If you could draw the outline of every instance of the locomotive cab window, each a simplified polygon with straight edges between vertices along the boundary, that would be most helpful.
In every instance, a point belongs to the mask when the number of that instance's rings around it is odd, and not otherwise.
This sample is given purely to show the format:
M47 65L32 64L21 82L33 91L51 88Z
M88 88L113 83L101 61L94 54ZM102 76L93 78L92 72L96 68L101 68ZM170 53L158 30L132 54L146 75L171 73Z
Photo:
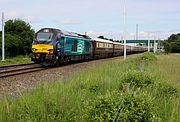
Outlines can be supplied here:
M53 34L51 33L38 33L37 36L37 40L42 41L48 41L52 39Z

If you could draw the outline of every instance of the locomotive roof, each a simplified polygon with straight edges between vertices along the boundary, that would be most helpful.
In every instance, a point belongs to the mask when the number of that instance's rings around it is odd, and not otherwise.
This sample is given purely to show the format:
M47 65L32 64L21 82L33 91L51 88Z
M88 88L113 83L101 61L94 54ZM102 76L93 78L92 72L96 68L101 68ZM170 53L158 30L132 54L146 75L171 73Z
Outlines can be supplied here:
M57 33L61 31L59 29L49 28L43 28L41 29L36 33L42 32L47 33Z
M89 36L81 34L78 33L65 31L61 30L61 33L65 35L66 36L70 36L82 38L91 39Z
M47 32L56 33L60 33L65 36L69 36L76 37L80 38L91 39L89 36L85 35L72 32L64 31L59 29L51 28L43 28L41 29L36 33L41 32Z

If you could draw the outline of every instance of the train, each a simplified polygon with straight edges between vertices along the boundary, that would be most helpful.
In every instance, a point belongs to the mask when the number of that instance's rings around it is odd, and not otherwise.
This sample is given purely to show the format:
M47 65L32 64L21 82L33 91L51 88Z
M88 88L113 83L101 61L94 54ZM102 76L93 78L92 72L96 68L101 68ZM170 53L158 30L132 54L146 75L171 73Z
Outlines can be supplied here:
M32 55L31 60L35 63L43 65L58 65L64 63L70 62L76 60L81 60L81 61L90 59L94 59L111 57L116 56L123 55L124 51L124 45L118 42L115 42L108 40L97 38L92 38L86 35L80 34L79 33L63 31L59 29L51 28L42 28L36 33L35 34L35 38L32 43ZM147 48L146 47L134 46L128 46L127 44L127 54L132 54L146 52Z

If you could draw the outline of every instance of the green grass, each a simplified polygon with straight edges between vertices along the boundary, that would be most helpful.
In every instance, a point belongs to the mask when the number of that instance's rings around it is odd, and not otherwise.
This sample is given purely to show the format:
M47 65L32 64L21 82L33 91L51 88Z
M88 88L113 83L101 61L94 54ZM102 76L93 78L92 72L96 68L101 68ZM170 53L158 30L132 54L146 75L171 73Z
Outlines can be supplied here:
M11 58L7 58L6 57L5 62L2 63L2 61L0 62L0 66L12 65L17 64L21 64L32 63L32 62L29 56L16 56L18 57Z
M42 122L47 121L49 122L54 121L126 121L145 121L178 122L180 119L180 106L179 85L174 85L179 83L179 75L175 74L180 70L175 67L178 67L180 60L178 56L166 55L158 55L157 58L151 53L146 53L140 56L132 56L125 61L121 60L117 60L99 65L86 70L75 75L66 81L63 82L57 81L50 84L44 84L39 86L36 90L30 91L18 97L6 96L0 101L0 121L6 122L19 121L27 121L31 122L40 121Z
M154 64L156 68L157 67L159 69L159 73L160 71L163 78L169 80L171 83L175 83L176 85L179 84L180 86L180 55L160 55L159 57L158 55L158 60L157 64Z

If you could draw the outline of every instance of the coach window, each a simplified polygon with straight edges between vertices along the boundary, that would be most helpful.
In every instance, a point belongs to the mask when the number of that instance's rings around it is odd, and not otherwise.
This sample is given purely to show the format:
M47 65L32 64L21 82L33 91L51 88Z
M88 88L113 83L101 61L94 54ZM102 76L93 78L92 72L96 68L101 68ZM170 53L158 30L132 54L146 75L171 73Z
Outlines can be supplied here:
M102 48L103 47L103 43L100 43L100 47Z
M102 47L101 46L101 43L98 42L98 48Z
M98 48L100 48L100 43L98 43Z

